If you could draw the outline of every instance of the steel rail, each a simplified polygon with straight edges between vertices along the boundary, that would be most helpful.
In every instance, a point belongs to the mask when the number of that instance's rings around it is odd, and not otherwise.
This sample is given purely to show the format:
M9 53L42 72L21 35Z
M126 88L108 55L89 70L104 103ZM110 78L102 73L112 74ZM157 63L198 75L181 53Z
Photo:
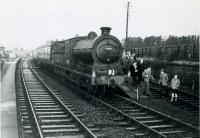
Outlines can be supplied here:
M181 121L170 116L166 115L162 113L152 109L146 106L140 104L124 97L120 96L115 94L115 96L116 96L120 98L125 100L126 101L136 105L143 108L144 109L149 111L155 114L156 115L157 115L167 118L167 119L175 121L177 123L179 123L179 125L183 126L189 129L191 129L197 133L199 133L199 129L187 123Z
M188 101L183 99L179 96L177 99L177 101L179 101L181 103L190 107L194 110L199 110L200 106L198 105L192 104L194 103L188 102ZM182 94L182 96L185 95L189 96L189 98L196 100L197 103L199 103L199 97L193 94L188 93L182 90L178 89L178 90L181 96ZM157 86L158 84L159 86L158 82L154 81L152 82L150 82ZM150 89L152 89L153 90L157 88L150 87ZM168 89L172 89L168 86L167 87ZM169 94L168 95L169 97Z
M151 132L158 137L167 137L166 135L162 134L160 133L162 132L159 132L153 129L137 120L132 117L131 117L122 111L112 106L97 98L92 95L89 94L82 90L78 90L85 94L91 97L97 101L103 104L108 107L109 107L115 111L128 118L132 121L136 123L142 127L146 128L148 130L146 131L151 133ZM132 103L133 104L135 104L140 107L146 110L151 111L155 115L163 117L178 123L180 126L184 126L184 128L187 128L194 131L196 133L194 134L199 134L199 129L191 125L174 118L173 118L170 116L164 114L160 112L154 110L148 107L132 101L126 98L116 95L114 95L124 99L125 100ZM77 87L76 89L78 89Z
M119 113L124 116L131 121L135 123L141 127L146 129L146 132L149 133L149 132L153 134L151 135L161 138L166 138L166 136L151 128L137 120L132 117L131 117L125 113L118 109L99 99L93 96L88 94L90 96L94 99L99 102L105 106L109 107L109 108L118 113ZM86 92L83 93L87 94Z
M35 111L33 107L32 101L31 101L30 97L26 84L24 77L23 70L23 64L20 68L20 71L22 82L23 87L25 91L26 95L28 99L28 101L30 105L31 111L33 112L31 112L33 115L34 120L36 124L36 128L38 132L40 138L44 138L43 133L42 135L42 131L37 118Z
M97 136L90 130L89 129L86 125L81 122L80 119L77 118L76 115L71 112L69 108L68 110L68 108L52 91L45 83L45 82L41 80L41 78L37 75L38 74L34 72L30 65L30 69L32 72L44 87L53 97L56 101L60 103L65 110L75 119L78 124L90 138L97 138Z
M183 99L179 98L177 98L177 101L179 101L185 104L186 104L193 109L194 109L197 110L195 109L199 110L200 106L198 106L187 101Z
M80 93L84 94L93 99L97 102L101 103L104 107L105 106L114 111L117 113L118 113L123 116L127 118L126 119L131 121L137 125L138 125L138 127L144 128L146 131L146 135L150 135L149 134L155 137L162 138L166 138L166 136L153 129L142 123L132 117L131 117L125 113L116 108L101 100L97 98L92 95L91 95L84 91L75 87L72 88L77 89L78 89Z
M199 99L199 97L197 95L193 94L181 89L178 89L179 92L183 94L188 95L195 98ZM150 82L152 83L150 84L159 85L158 80L154 80ZM166 87L171 90L173 89L169 86Z

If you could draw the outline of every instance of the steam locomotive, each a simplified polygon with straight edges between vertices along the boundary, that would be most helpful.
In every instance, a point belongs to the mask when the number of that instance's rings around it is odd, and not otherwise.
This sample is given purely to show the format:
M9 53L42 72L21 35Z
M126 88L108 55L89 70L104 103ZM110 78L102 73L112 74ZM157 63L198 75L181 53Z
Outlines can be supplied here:
M123 49L120 41L114 36L110 35L111 27L101 27L101 34L99 37L95 32L91 32L86 36L81 36L61 41L55 41L48 45L43 46L36 49L32 52L33 58L37 61L39 65L61 75L75 83L85 88L90 91L97 87L104 88L104 89L111 86L122 85L124 81L122 70L120 63L120 60L122 56Z

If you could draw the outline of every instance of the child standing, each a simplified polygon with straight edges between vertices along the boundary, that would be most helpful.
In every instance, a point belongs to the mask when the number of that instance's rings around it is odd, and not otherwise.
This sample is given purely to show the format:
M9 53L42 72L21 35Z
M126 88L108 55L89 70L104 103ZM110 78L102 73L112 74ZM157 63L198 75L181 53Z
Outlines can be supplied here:
M177 89L179 88L180 84L180 80L179 80L177 75L174 75L174 77L171 81L171 87L172 89L171 102L175 101L173 102L177 102L178 95L177 94Z

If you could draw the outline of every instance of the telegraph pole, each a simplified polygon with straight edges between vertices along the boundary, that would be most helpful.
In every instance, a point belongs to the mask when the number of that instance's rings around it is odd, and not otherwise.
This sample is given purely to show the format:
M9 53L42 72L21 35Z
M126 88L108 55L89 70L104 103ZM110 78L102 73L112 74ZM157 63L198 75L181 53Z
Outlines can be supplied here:
M127 5L126 9L127 8L126 21L126 32L125 45L125 52L127 55L127 46L128 42L127 44L128 38L128 28L129 16L130 4L132 3L128 2Z

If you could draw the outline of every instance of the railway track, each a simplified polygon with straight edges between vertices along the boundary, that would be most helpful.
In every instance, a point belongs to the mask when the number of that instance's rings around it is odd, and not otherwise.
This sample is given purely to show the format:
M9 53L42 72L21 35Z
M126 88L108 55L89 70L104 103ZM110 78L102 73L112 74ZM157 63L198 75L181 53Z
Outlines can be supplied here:
M107 99L102 99L104 102L109 103L112 108L117 111L118 110L128 118L132 120L137 124L144 128L145 132L144 134L152 133L158 137L198 137L199 135L199 130L196 128L178 120L161 113L142 105L123 97L122 97L118 95L114 95L112 98L108 97Z
M108 96L109 97L98 98L91 95L86 94L83 92L80 94L84 96L87 101L94 105L94 104L101 105L99 108L105 111L115 113L115 114L113 118L115 121L120 122L126 124L126 129L133 132L135 137L153 137L151 138L160 137L164 137L162 138L169 137L178 138L178 137L182 138L195 137L199 137L199 130L196 128L190 125L178 120L166 115L151 109L147 107L137 103L129 100L129 99L122 97L118 95L112 95L112 97Z
M30 105L27 98L26 97L25 92L23 88L22 82L20 78L21 76L21 70L19 66L18 66L16 70L16 80L19 80L17 81L16 82L16 99L17 111L18 123L19 137L22 138L31 138L38 137L37 133L35 132L36 128L33 126L35 126L34 122L33 117L29 109L30 109Z
M94 133L99 130L93 127L95 126L86 126L79 120L80 114L76 114L72 112L73 108L69 102L65 101L61 101L58 97L59 94L56 95L39 77L38 75L34 73L32 69L28 67L28 65L24 63L18 70L18 74L20 78L18 82L17 99L18 97L17 103L19 111L18 119L19 118L20 137L35 138L51 137L80 138L87 137L95 138L99 136Z
M200 106L199 101L199 97L193 94L189 93L185 91L179 90L178 97L176 105L180 107L181 108L183 108L190 111L191 112L195 113L199 113ZM152 82L152 84L150 88L151 89L153 94L158 97L160 96L159 94L161 90L158 83L156 82ZM172 90L169 87L168 86L168 91ZM168 98L169 97L171 97L169 92Z
M134 133L134 136L139 137L153 137L151 138L158 137L172 137L176 138L181 137L179 138L188 137L198 137L199 135L199 130L196 128L188 124L161 113L142 105L120 96L116 95L112 95L112 97L108 97L98 98L88 94L83 91L79 89L74 87L73 89L78 89L79 93L84 99L86 101L92 105L94 105L98 106L98 109L106 113L107 112L113 113L113 120L117 122L119 122L119 126L124 125L125 129ZM72 87L71 84L70 87Z

